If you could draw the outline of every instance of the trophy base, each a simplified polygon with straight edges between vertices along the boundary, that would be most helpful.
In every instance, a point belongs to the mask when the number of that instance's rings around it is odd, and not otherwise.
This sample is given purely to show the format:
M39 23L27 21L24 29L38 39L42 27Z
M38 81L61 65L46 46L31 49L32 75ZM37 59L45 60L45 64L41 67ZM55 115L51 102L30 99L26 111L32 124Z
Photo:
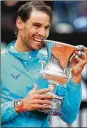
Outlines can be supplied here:
M64 97L60 97L55 95L56 97L57 98L53 98L52 101L52 107L47 109L39 109L38 111L42 112L49 115L56 116L61 116L61 106L63 98Z

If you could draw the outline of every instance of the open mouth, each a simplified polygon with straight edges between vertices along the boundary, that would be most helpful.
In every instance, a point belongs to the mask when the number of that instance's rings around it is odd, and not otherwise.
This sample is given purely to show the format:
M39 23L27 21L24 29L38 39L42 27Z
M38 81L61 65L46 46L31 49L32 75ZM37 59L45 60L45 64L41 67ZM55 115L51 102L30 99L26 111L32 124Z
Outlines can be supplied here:
M34 41L38 42L42 42L42 40L35 38L34 37Z
M35 36L34 41L41 42L42 42L46 39L42 38L36 38Z

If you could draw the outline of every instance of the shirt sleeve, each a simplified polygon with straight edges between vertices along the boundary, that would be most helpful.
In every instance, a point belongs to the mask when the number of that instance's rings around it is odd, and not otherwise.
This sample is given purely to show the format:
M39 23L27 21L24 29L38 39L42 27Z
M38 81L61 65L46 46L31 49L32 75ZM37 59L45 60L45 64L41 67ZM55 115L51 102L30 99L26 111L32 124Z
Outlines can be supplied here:
M57 91L57 95L59 95L63 96L63 102L61 107L61 111L62 115L60 116L63 121L67 123L73 123L75 120L78 114L80 107L82 96L82 92L81 83L77 84L73 83L71 79L67 84L67 87L66 88L60 87L58 87Z
M13 119L15 116L19 115L15 110L14 105L14 101L9 101L11 102L2 103L1 106L1 122L3 123Z

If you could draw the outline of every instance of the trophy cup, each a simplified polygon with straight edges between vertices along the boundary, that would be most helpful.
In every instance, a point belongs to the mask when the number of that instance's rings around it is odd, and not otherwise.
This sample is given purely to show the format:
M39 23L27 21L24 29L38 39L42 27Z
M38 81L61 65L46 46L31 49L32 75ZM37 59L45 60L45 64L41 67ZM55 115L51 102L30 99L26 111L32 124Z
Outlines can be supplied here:
M67 84L67 83L70 79L72 76L70 65L70 62L73 57L74 55L75 57L74 51L77 50L81 51L80 53L79 51L79 55L81 55L82 51L82 50L83 48L79 46L79 47L74 46L69 44L67 44L60 42L56 41L46 40L46 44L48 53L48 61L45 65L42 61L42 68L40 72L40 76L45 79L48 80L49 85L48 86L54 90L56 86L61 86L65 88L66 88ZM39 111L52 115L56 115L60 116L62 114L61 111L61 107L63 99L63 97L55 95L52 90L51 95L52 93L54 98L52 100L52 107L48 109L40 109Z

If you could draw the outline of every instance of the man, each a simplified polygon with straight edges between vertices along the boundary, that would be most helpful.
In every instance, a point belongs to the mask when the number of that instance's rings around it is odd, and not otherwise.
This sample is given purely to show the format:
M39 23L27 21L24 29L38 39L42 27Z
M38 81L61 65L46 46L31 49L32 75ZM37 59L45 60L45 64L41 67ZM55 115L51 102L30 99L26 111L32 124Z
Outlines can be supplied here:
M43 54L39 52L42 47L44 43L44 40L48 37L51 25L52 17L52 15L50 7L45 5L42 1L34 1L32 2L28 2L20 7L18 11L18 16L16 22L17 32L17 40L12 42L8 47L7 51L3 54L2 55L2 61L1 59L2 65L2 73L1 71L2 79L2 86L1 103L2 101L1 110L1 115L2 127L19 127L47 127L49 126L48 122L49 116L46 114L36 111L39 109L45 109L50 108L52 104L50 100L54 97L50 94L46 93L52 91L50 90L52 89L48 88L47 83L43 81L43 79L40 80L38 84L34 84L39 80L40 76L41 65L40 61L47 61L47 57L43 55ZM67 84L67 88L58 87L56 91L56 95L63 96L63 102L61 108L62 114L60 117L64 122L71 123L75 120L79 111L79 109L81 101L81 72L86 62L86 54L84 51L84 54L80 57L72 59L77 61L72 61L73 74L73 78Z

